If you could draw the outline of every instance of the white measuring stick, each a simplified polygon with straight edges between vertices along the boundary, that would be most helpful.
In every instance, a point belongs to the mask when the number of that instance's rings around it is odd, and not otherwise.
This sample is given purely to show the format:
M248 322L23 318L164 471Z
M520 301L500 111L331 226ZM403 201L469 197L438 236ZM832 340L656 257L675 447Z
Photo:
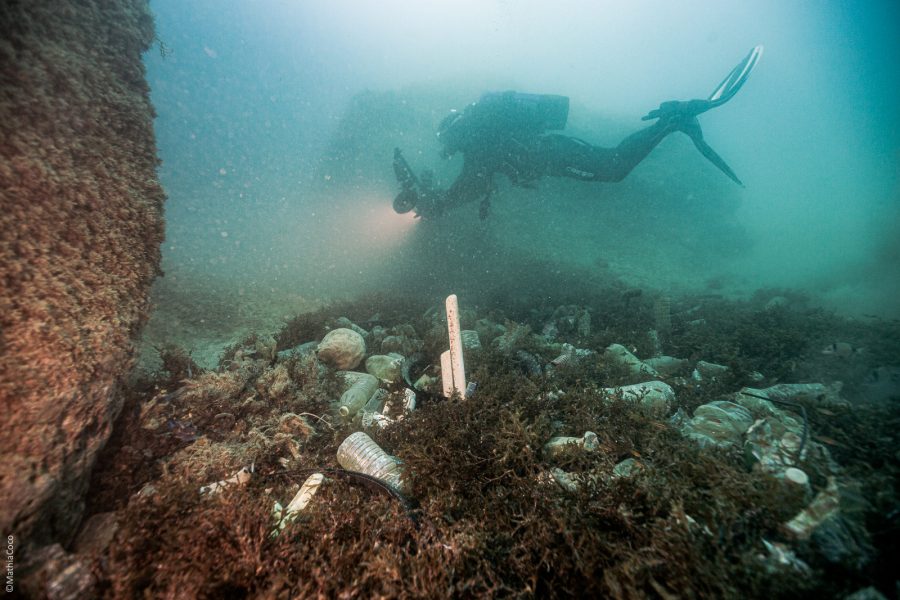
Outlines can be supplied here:
M441 371L443 391L444 396L448 398L451 396L454 388L453 383L452 364L449 350L445 350L440 356L441 362Z
M459 393L461 397L465 397L466 387L465 372L461 334L459 319L458 304L457 296L454 294L447 297L446 301L446 305L448 328L450 347L450 357L452 376L452 387Z

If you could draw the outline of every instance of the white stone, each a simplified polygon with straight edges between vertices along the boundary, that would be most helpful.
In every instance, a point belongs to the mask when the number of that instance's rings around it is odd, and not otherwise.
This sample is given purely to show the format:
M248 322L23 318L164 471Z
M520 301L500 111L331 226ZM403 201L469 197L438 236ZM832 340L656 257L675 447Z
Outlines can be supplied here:
M669 356L660 356L645 360L644 363L663 375L671 375L683 368L688 361L685 359L681 359Z
M671 404L675 398L674 390L667 383L660 381L650 381L646 382L614 388L603 388L607 395L621 394L623 399L627 401L638 403L644 411L652 416L657 416L667 414Z

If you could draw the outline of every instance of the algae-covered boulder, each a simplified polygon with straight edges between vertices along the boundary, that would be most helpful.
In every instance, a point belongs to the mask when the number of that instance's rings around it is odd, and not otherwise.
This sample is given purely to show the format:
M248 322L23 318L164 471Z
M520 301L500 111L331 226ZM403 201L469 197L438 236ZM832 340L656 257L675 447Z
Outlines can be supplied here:
M158 161L153 130L153 113L141 55L154 40L153 20L145 0L34 0L0 4L0 267L0 397L5 419L0 431L0 529L31 546L54 540L67 544L81 518L89 474L121 408L120 383L135 362L135 338L147 320L149 287L159 271L164 195L156 176Z
M323 362L337 369L345 370L354 369L359 365L366 353L365 341L362 335L348 328L338 328L329 332L318 345L317 352L318 358Z

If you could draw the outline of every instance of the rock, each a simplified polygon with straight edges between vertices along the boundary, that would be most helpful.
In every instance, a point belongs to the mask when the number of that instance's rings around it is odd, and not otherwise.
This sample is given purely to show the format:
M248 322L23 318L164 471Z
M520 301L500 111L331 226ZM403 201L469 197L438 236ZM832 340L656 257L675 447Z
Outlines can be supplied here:
M388 355L373 355L367 358L365 363L366 371L380 380L389 383L399 382L402 376L401 370L404 358L401 354L392 353Z
M555 323L551 321L544 324L541 333L545 338L550 341L554 340L558 337L559 333L558 328Z
M754 371L748 374L748 379L756 384L765 380L765 376L761 372L757 371Z
M686 412L683 408L679 407L674 414L671 415L668 420L668 423L673 427L680 430L687 426L691 418Z
M258 392L266 398L273 400L284 400L292 394L294 390L294 386L285 363L279 363L274 368L266 370L257 379L255 386Z
M295 354L302 357L315 353L318 347L318 342L313 341L297 345L295 347L277 352L277 360L282 361L286 360Z
M337 369L345 370L356 368L360 363L366 352L365 341L359 333L347 328L338 328L329 332L318 345L317 356L323 362Z
M104 552L109 545L118 529L117 516L115 512L105 512L92 515L83 523L74 543L74 552L83 555L98 555Z
M365 338L369 334L366 330L352 322L346 317L340 317L335 320L335 324L338 328L342 328L351 329Z
M475 330L461 330L461 339L464 350L478 350L482 348L478 332Z
M503 325L495 323L487 319L480 319L476 321L476 330L478 333L480 341L483 345L490 345L494 339L505 333L506 329Z
M663 376L673 375L686 366L690 362L686 359L680 359L669 356L660 356L647 359L643 362Z
M410 356L422 348L422 342L414 338L411 338L404 335L391 335L384 338L381 344L381 350L383 354L391 354L395 353L405 356Z
M613 477L618 478L622 477L627 478L632 477L644 469L644 464L633 458L628 458L615 465L612 473Z
M386 354L391 353L400 353L407 347L407 343L404 337L395 335L389 335L382 338L381 351Z
M429 376L428 374L424 374L418 378L414 384L413 387L418 390L427 390L440 381L438 378Z
M49 600L80 600L96 597L96 582L92 573L92 567L89 561L76 555L65 552L59 544L52 544L41 548L33 552L19 579L19 589L25 597L42 598Z
M753 418L749 411L741 406L732 402L721 400L702 405L695 410L693 418L688 422L682 430L683 435L695 440L703 446L708 445L723 447L735 445L740 443L744 434L754 422Z
M57 540L68 545L80 523L92 469L123 406L122 386L135 364L138 339L151 311L150 289L159 274L165 193L158 181L158 165L151 104L142 56L154 42L154 20L147 2L114 2L88 5L64 0L60 2L3 2L2 15L3 100L0 104L0 202L2 206L0 244L0 395L4 411L0 437L0 529L35 548Z
M729 371L729 367L723 365L702 361L698 361L695 366L695 369L692 375L693 379L697 381L710 380L714 380L723 375Z
M269 363L273 362L276 358L277 355L276 350L277 343L275 337L271 335L266 335L262 336L258 336L254 339L252 349L251 347L250 352L255 358L263 360Z
M875 588L870 586L859 590L845 597L844 600L888 600L887 597L882 594Z
M371 329L365 339L368 348L381 348L384 338L388 336L387 330L382 325L374 325Z
M493 347L505 354L511 354L522 347L526 345L531 335L531 328L527 325L521 325L514 323L510 323L503 334L493 339L491 343Z
M584 338L589 336L591 332L591 319L589 311L585 308L580 307L576 305L564 305L556 308L552 316L555 331L554 335L561 333L565 335L575 335Z
M632 379L644 379L658 377L659 373L652 367L641 361L620 344L613 344L608 346L603 354L604 359L612 364L625 368L628 372Z
M670 404L675 398L674 390L667 383L660 381L650 381L642 383L614 388L604 388L603 391L610 396L620 394L624 400L639 403L644 413L654 417L663 416L669 412Z
M553 480L564 490L570 493L576 493L579 487L578 483L571 473L569 473L559 468L553 467L550 472Z
M407 323L403 323L392 328L391 332L395 335L401 336L410 339L414 339L417 337L417 333L414 327Z

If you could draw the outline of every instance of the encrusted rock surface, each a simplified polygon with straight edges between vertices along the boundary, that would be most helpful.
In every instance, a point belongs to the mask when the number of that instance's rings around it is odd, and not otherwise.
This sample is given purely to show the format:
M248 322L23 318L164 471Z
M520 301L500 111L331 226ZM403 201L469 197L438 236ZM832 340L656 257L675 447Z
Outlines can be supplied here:
M338 328L328 332L318 346L317 353L319 359L325 363L342 370L353 369L359 365L366 353L366 346L363 336L351 329L345 328Z
M0 504L0 529L34 546L53 541L68 542L78 525L91 468L120 408L119 383L134 363L134 339L147 320L149 288L159 269L164 194L156 178L157 158L150 100L141 55L154 41L153 21L145 0L92 1L36 0L0 4L0 291L0 402L4 408L4 422L0 432Z

